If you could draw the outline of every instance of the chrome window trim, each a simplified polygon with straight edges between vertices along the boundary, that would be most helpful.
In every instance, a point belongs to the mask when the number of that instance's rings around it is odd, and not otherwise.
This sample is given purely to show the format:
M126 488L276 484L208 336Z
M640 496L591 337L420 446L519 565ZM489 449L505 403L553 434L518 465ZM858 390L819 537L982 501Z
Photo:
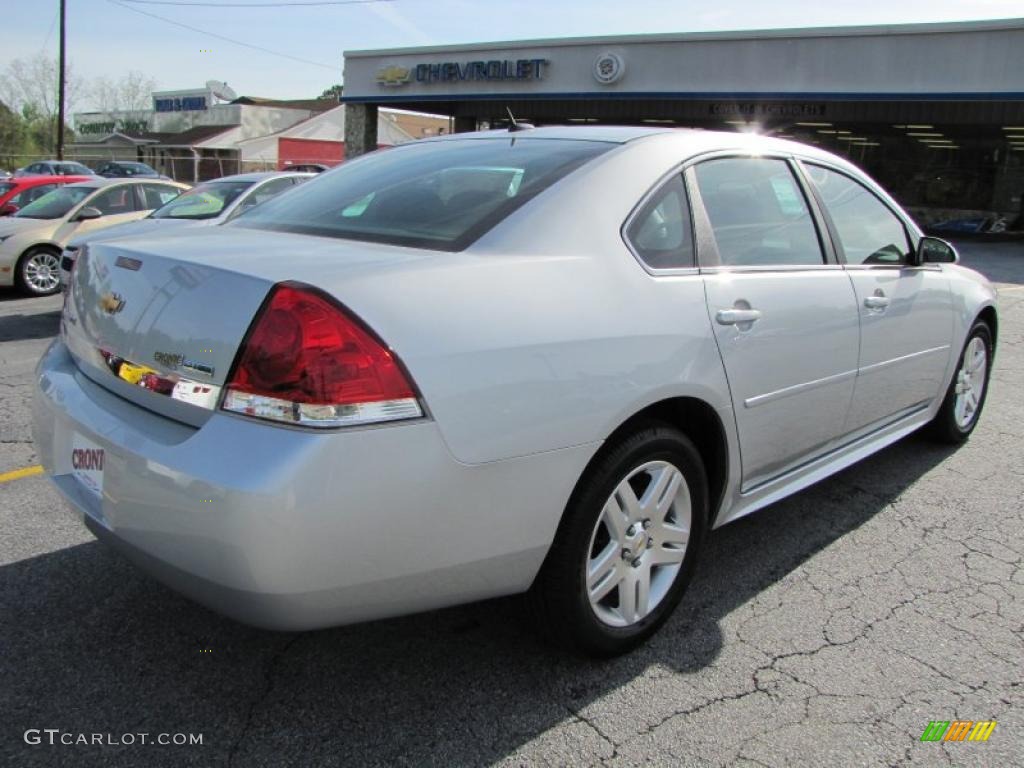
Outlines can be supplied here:
M722 265L716 266L700 267L699 271L703 274L761 273L768 272L798 272L843 271L843 265L839 264L804 265L746 265L730 266Z

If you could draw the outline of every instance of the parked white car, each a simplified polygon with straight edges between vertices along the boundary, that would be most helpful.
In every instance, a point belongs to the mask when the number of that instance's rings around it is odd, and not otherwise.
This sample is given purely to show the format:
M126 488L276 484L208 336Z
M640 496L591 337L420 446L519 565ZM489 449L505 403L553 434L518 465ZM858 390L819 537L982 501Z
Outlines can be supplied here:
M61 285L65 286L79 249L84 243L115 239L131 235L162 235L192 227L215 226L225 223L261 203L313 177L314 173L286 172L255 172L224 177L197 185L143 218L77 237L70 241L64 249L61 260Z
M285 630L324 627L527 591L542 625L558 641L593 654L621 653L647 638L670 615L692 577L705 533L804 488L923 427L944 441L969 437L983 408L997 333L995 292L983 277L958 265L953 247L923 234L892 198L849 162L810 146L760 136L647 128L579 127L490 132L414 142L356 159L222 227L168 238L140 237L89 244L80 252L58 337L38 365L34 412L36 448L51 479L93 532L170 586L239 620Z
M173 181L104 179L98 177L94 180L66 185L45 194L11 216L0 219L0 286L15 285L28 295L41 296L54 293L60 289L60 258L62 250L71 238L141 218L170 201L188 187Z

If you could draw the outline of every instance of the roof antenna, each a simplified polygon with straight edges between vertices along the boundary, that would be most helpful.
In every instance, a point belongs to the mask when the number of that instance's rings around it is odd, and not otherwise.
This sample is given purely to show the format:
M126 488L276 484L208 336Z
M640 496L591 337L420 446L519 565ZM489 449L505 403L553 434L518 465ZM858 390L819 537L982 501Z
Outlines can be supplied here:
M526 122L518 122L511 111L510 107L506 106L506 110L509 116L511 122L508 131L512 132L532 129L536 126Z

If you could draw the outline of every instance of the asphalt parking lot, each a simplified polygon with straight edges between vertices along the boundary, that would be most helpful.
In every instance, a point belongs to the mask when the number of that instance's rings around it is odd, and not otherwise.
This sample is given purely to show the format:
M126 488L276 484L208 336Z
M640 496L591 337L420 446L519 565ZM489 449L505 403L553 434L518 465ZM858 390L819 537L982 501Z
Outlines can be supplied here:
M625 658L599 663L567 657L538 643L527 629L517 599L500 600L401 619L314 633L278 634L241 627L166 590L99 543L68 513L43 476L29 476L0 484L0 761L8 765L232 765L714 765L765 766L1022 765L1024 756L1024 244L961 245L965 263L987 273L1000 287L1001 333L986 411L970 442L956 451L913 436L797 496L712 534L699 573L676 615L651 643ZM28 421L32 367L57 329L60 299L27 300L0 288L0 475L36 463ZM202 734L202 746L25 744L26 729L56 729L73 734ZM919 738L930 720L997 720L988 743L922 743Z

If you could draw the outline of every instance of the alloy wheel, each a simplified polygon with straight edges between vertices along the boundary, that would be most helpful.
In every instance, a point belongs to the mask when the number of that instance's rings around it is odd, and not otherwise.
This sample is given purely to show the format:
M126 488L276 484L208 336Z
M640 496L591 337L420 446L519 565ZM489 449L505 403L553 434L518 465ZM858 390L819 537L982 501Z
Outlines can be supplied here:
M44 294L53 292L59 284L60 259L50 251L38 251L28 256L23 271L24 282L35 293Z
M678 574L686 554L691 528L692 506L688 485L681 471L671 463L664 461L650 461L632 470L616 487L605 503L592 533L585 566L586 587L591 607L599 620L610 626L625 627L635 624L651 614L666 596Z
M957 374L956 385L956 399L954 409L954 417L958 426L962 429L967 429L977 414L985 388L988 360L988 351L984 339L976 335L970 342L965 350L960 369Z

